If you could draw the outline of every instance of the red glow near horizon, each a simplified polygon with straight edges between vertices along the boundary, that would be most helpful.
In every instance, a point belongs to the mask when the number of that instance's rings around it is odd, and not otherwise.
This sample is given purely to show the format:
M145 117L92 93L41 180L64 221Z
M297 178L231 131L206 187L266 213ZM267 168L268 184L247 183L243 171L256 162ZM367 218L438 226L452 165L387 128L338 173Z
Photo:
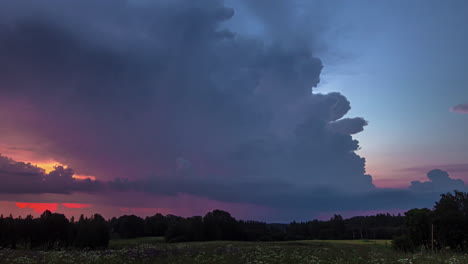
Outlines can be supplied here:
M59 203L28 203L16 202L15 204L17 208L25 209L29 208L34 210L34 212L41 214L45 211L48 210L52 212L58 211L57 210L59 206ZM62 206L69 209L77 209L90 208L94 206L92 204L70 203L61 203Z
M58 203L25 203L17 202L14 204L18 207L23 209L30 208L34 210L34 212L41 214L45 211L48 210L52 212L54 212L56 211L58 207Z
M67 208L74 209L89 208L94 206L91 204L72 203L63 203L60 205L62 205Z

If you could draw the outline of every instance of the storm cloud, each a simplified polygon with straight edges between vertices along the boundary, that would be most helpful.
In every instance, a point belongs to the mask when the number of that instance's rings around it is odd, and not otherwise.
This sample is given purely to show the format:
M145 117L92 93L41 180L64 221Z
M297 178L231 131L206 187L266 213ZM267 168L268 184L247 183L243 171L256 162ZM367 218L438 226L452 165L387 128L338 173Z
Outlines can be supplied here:
M236 12L219 0L193 1L189 0L129 1L47 1L1 2L0 7L0 93L0 118L5 129L16 133L15 138L26 138L41 145L42 151L63 164L67 164L81 174L94 175L115 190L133 190L162 195L188 194L217 200L268 205L301 204L314 193L323 198L327 193L335 205L348 194L373 191L372 177L366 174L365 159L356 154L360 143L350 135L361 132L368 123L362 118L350 118L346 116L351 107L350 102L340 93L319 94L313 90L319 85L323 64L314 51L316 35L298 39L299 34L282 30L281 37L275 36L265 39L234 32L226 25ZM271 15L289 11L294 1L286 8L267 2L252 1L252 9L265 24L273 27ZM84 190L68 175L54 176L57 171L48 175L54 181L43 185L53 190L45 190L39 186L35 192L54 192L55 181L64 180L72 186L62 192ZM29 180L35 184L45 177L44 172L34 171ZM281 19L295 20L294 12L290 12ZM2 192L17 189L2 186Z
M345 118L328 124L329 128L333 131L338 133L351 135L352 134L356 134L363 131L364 130L364 126L368 126L368 122L362 118Z
M88 179L84 180L77 180L73 178L74 172L72 169L59 166L49 173L45 173L43 169L27 163L14 161L10 158L6 157L0 155L0 177L1 181L0 188L0 194L10 193L11 194L37 194L48 193L67 194L75 192L94 192L103 188L99 181L92 181Z
M439 169L435 169L427 172L427 177L430 181L423 182L419 181L415 181L411 182L410 189L417 192L430 192L437 193L450 192L454 190L465 191L466 187L464 183L461 179L454 179L450 178L448 172Z

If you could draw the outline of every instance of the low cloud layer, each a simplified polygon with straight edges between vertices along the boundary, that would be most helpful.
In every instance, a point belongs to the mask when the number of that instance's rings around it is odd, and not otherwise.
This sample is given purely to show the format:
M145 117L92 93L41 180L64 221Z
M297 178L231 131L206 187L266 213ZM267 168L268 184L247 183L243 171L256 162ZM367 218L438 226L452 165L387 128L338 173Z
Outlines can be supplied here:
M465 104L459 104L451 108L450 110L455 113L466 114L468 114L468 103L463 103Z
M72 177L74 173L72 169L59 166L49 173L45 173L43 169L23 162L17 162L9 158L0 155L0 177L1 181L0 188L0 194L32 194L54 193L67 194L75 192L94 192L103 188L99 182L87 180L77 180Z
M42 169L20 162L16 162L8 158L1 156L1 170L0 175L4 181L0 189L2 199L9 194L16 199L25 199L23 195L40 194L66 195L84 193L91 196L80 202L92 202L102 206L119 206L127 208L149 208L153 206L166 206L183 203L187 209L194 206L199 208L198 202L207 200L220 201L216 205L230 208L234 205L245 205L256 206L263 209L273 208L289 215L300 217L310 215L310 212L335 212L339 211L408 209L416 207L430 207L438 200L441 193L457 190L466 190L464 182L458 179L451 179L447 172L437 169L427 173L429 181L425 182L414 181L409 189L375 189L365 192L345 192L333 189L302 187L286 182L264 182L229 180L207 181L194 179L190 177L175 179L161 179L155 178L143 180L116 179L108 182L72 179L73 170L60 167L48 174L44 173ZM184 173L192 167L184 161L180 161L180 172ZM73 200L71 204L76 205L76 198L61 196L60 202ZM269 211L270 216L279 219L292 219L287 216L279 217L275 211ZM43 200L39 199L35 202L56 202L57 198ZM188 199L180 199L185 196L192 197ZM170 197L176 200L169 203ZM372 182L369 175L367 181Z

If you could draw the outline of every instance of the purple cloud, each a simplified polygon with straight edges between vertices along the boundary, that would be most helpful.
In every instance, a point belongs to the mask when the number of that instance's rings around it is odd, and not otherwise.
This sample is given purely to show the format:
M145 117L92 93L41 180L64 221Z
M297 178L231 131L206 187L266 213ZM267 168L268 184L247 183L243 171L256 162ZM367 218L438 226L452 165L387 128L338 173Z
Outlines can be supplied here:
M463 114L468 114L468 103L463 103L465 104L459 104L455 106L450 109L451 111L451 112Z
M44 170L28 163L14 161L10 158L0 155L0 194L10 193L11 194L41 194L45 193L68 194L74 192L94 192L102 188L101 182L86 180L78 180L73 178L74 172L72 169L59 166L49 173L45 173Z
M425 182L417 181L412 181L411 184L410 189L417 192L430 192L435 193L450 192L454 190L465 191L466 187L463 181L459 179L454 179L450 178L449 173L445 171L439 169L435 169L427 172L427 178L430 180Z

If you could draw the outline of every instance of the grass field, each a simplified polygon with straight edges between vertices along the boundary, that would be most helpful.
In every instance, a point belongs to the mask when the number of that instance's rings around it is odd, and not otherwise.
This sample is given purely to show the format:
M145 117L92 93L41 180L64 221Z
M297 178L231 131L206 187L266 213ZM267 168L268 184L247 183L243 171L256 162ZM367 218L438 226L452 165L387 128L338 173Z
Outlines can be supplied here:
M386 263L415 264L424 263L433 264L457 264L468 263L468 256L449 253L426 253L408 254L392 251L389 241L381 240L341 240L313 241L263 242L239 242L225 241L167 244L160 238L139 238L141 239L118 240L111 240L110 249L102 251L56 251L46 252L40 251L0 250L0 263L39 263L50 264L94 263L98 264L119 263L179 263L183 264L198 263L254 263L258 264L279 263L324 263L377 263L382 264Z

